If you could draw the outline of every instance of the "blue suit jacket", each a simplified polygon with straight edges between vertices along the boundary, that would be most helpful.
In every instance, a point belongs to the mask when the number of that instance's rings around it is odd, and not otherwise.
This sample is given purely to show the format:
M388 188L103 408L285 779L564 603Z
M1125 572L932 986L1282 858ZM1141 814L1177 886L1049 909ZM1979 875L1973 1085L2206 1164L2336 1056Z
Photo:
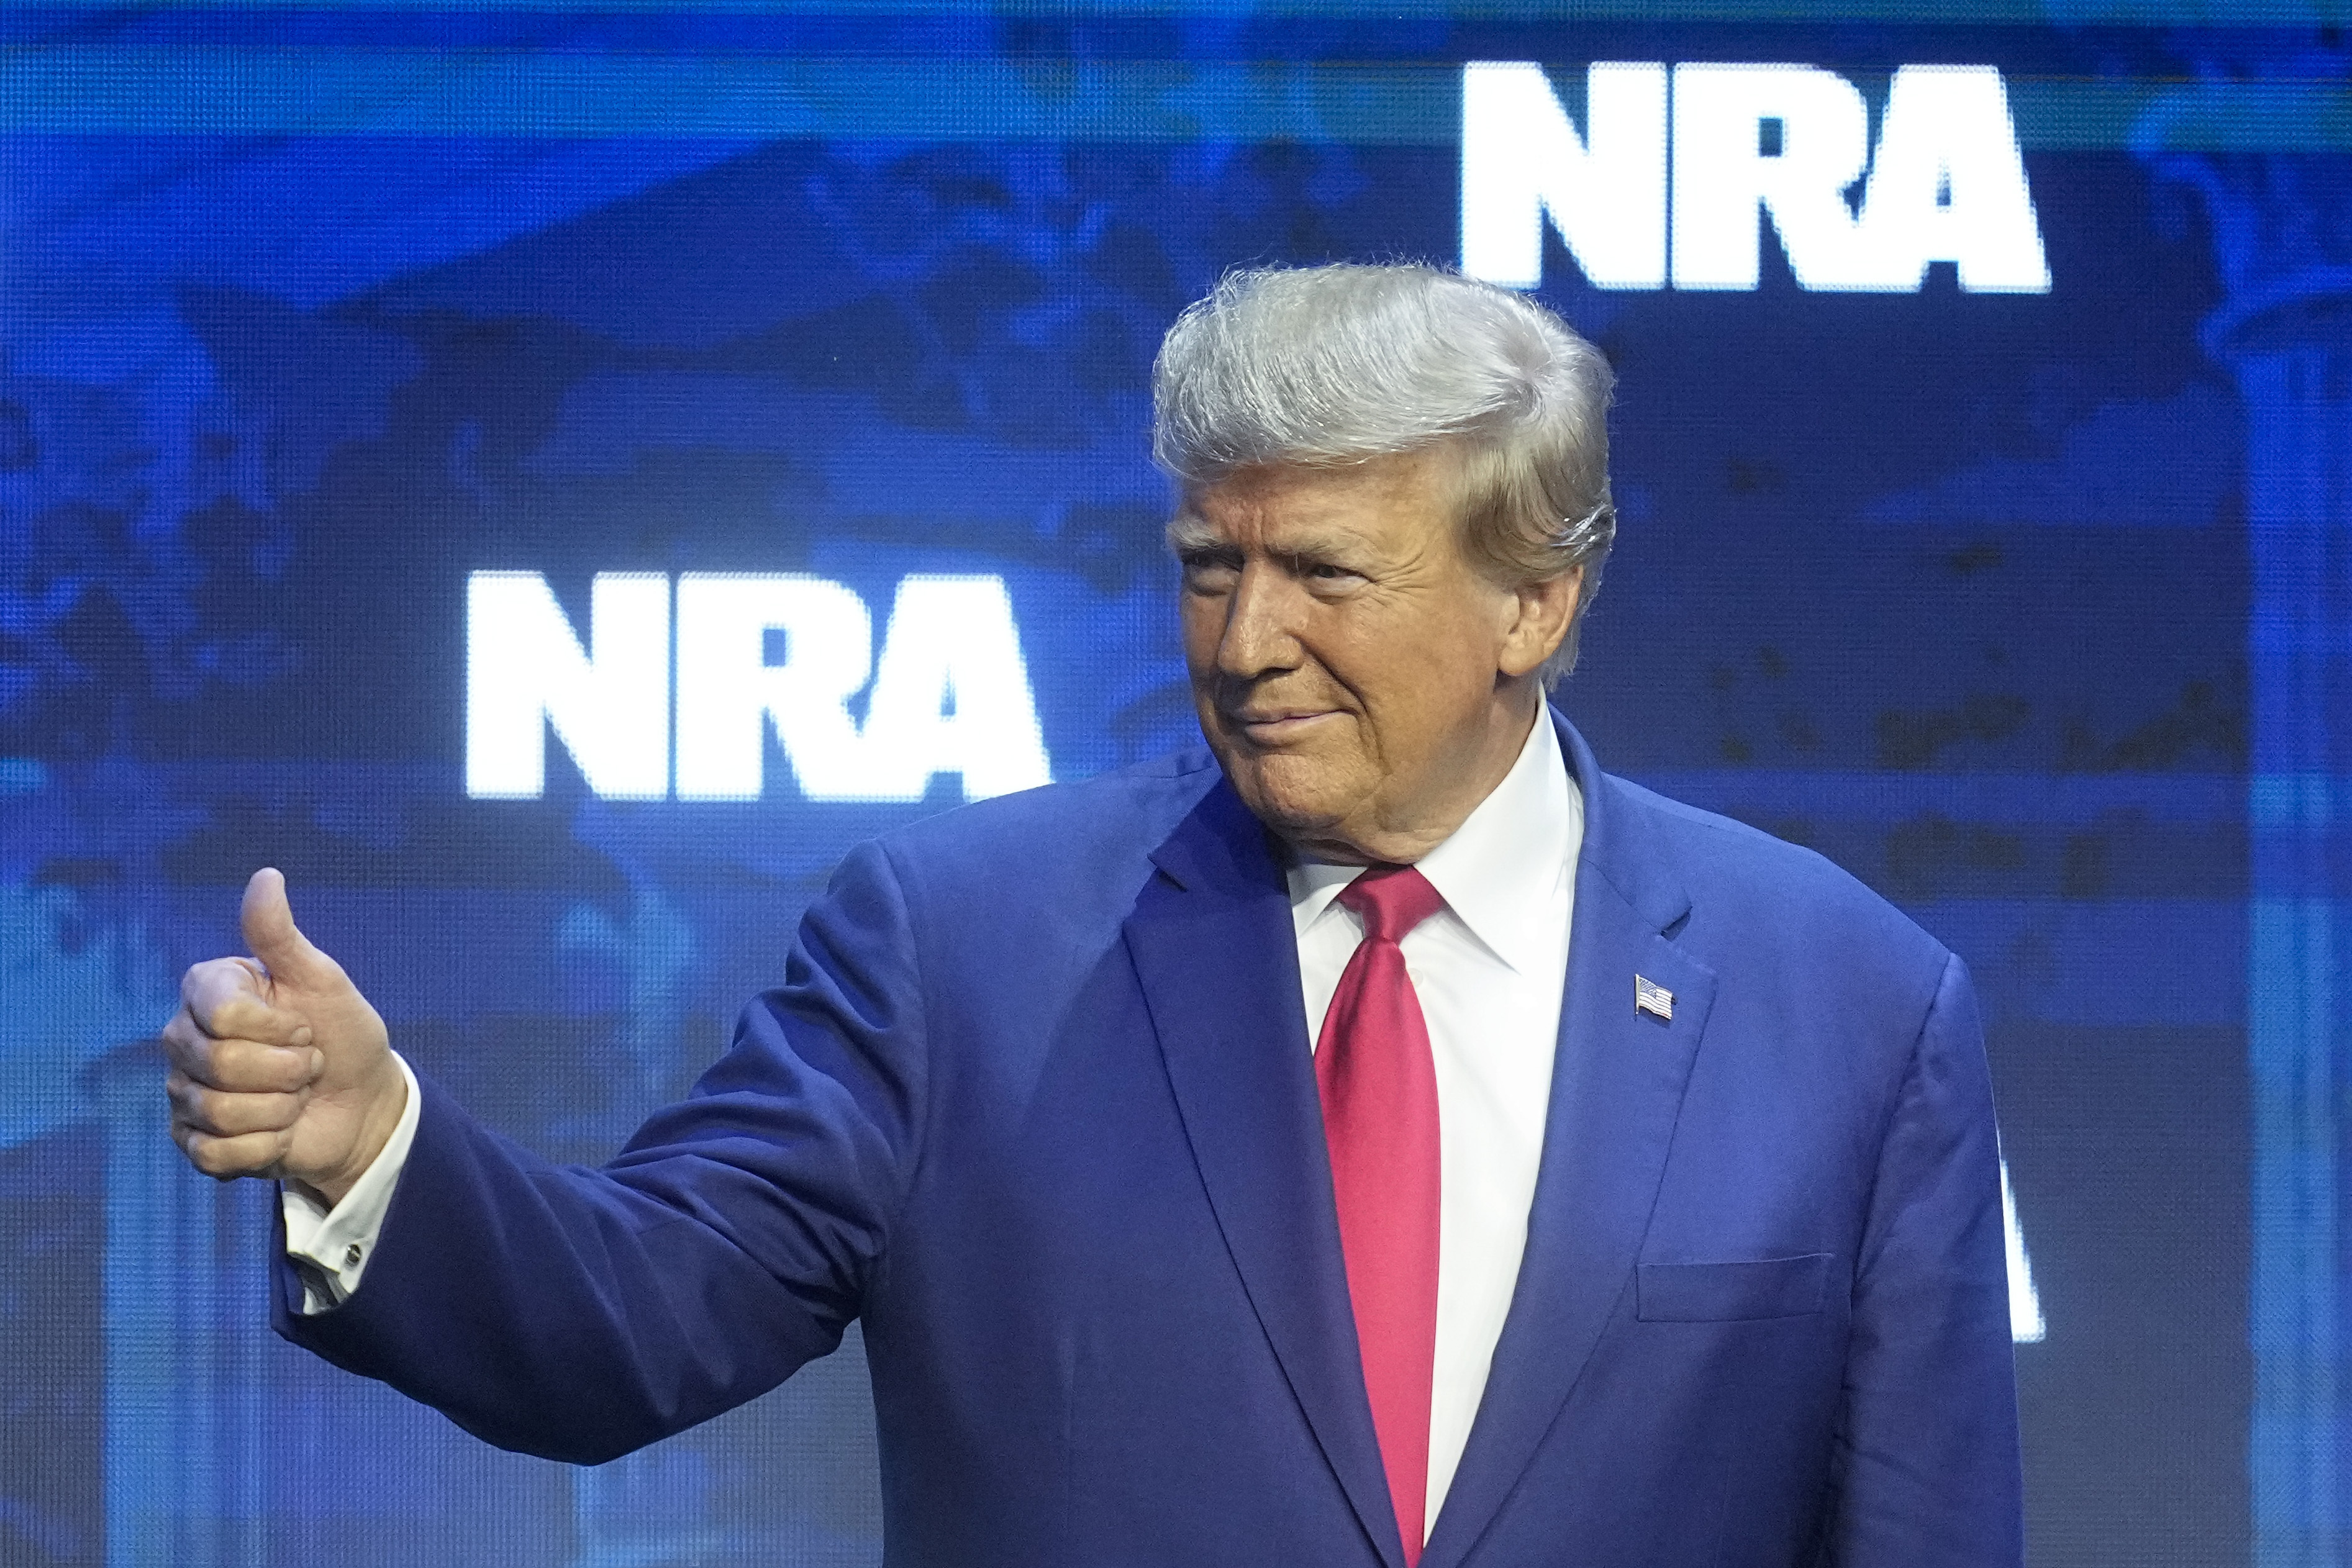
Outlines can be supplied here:
M863 1320L878 1418L891 1563L1402 1566L1348 1304L1283 875L1264 835L1205 752L944 814L855 851L804 922L780 985L748 1008L730 1051L601 1171L553 1167L477 1124L427 1082L416 1141L362 1288L339 1310L299 1317L299 1282L280 1265L276 1323L292 1340L433 1405L495 1445L593 1463L677 1431L772 1387ZM1473 1433L1423 1558L1427 1564L2012 1566L2021 1560L2020 1483L1995 1132L1978 1022L1959 963L1895 911L1817 856L1603 775L1564 720L1557 727L1587 808L1551 1107L1523 1267ZM1674 992L1671 1023L1633 1009L1637 972Z

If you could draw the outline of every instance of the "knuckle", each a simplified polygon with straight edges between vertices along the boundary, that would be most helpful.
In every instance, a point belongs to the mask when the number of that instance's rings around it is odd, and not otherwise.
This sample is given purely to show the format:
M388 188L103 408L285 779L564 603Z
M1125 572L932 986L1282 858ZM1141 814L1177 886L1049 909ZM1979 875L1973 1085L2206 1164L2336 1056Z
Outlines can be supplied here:
M176 1066L184 1066L203 1057L209 1043L184 1010L166 1025L160 1037L164 1046L167 1059Z
M205 1135L217 1135L221 1131L208 1103L205 1091L193 1088L178 1097L174 1103L178 1120L194 1133Z
M236 988L237 970L232 959L211 959L194 964L183 974L182 997L192 1011L225 998Z
M210 1042L204 1053L202 1073L191 1074L205 1085L223 1088L241 1087L247 1073L248 1045L240 1040L227 1039Z
M251 1145L255 1140L241 1136L226 1136L195 1134L191 1136L190 1159L200 1172L217 1180L226 1181L252 1174L264 1167L266 1162L256 1160Z

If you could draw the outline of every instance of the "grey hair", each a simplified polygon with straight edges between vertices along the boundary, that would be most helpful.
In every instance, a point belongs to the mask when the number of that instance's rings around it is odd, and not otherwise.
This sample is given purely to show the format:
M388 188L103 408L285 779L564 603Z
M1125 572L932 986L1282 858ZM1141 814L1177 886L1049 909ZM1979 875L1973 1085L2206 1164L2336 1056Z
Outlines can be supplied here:
M1257 465L1335 465L1444 445L1456 449L1457 521L1467 553L1495 581L1515 588L1581 570L1580 588L1571 625L1541 673L1549 685L1573 669L1582 624L1614 538L1616 519L1608 480L1606 413L1614 376L1601 353L1552 313L1525 296L1424 264L1347 265L1234 270L1182 314L1166 335L1154 367L1154 461L1183 488L1199 488Z

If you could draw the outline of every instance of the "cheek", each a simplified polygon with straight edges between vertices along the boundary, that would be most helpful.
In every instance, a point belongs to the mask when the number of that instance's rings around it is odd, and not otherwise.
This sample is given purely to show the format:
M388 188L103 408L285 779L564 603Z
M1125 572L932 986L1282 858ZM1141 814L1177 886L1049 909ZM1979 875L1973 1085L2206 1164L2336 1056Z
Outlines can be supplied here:
M1334 668L1344 664L1349 681L1370 706L1397 713L1458 706L1465 693L1482 693L1491 683L1501 643L1490 621L1465 612L1474 606L1412 605L1397 613L1367 616L1350 624L1330 643Z
M1183 654L1189 669L1197 676L1214 664L1219 627L1217 617L1207 604L1190 594L1184 594L1178 602L1178 629Z

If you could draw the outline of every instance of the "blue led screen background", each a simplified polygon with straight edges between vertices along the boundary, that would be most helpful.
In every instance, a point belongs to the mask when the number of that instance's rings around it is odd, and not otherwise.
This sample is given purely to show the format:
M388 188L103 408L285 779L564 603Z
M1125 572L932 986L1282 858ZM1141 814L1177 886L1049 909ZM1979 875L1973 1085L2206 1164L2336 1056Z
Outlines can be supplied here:
M594 1161L711 1059L847 845L965 796L953 770L888 799L834 799L771 737L756 800L623 799L548 732L536 798L468 793L468 585L478 572L535 573L585 646L601 576L644 574L682 598L696 573L804 574L863 604L877 653L909 578L998 581L1046 766L1068 779L1188 742L1148 429L1150 356L1172 316L1234 264L1461 256L1464 64L1538 60L1580 124L1591 61L1813 65L1852 82L1878 128L1901 66L1998 68L2049 268L2046 292L1971 289L1943 262L1913 291L1807 289L1769 222L1755 288L1594 287L1550 223L1538 291L1613 360L1620 545L1560 702L1612 770L1821 850L1905 907L1968 960L1981 991L2036 1323L2018 1346L2034 1563L2309 1565L2351 1561L2342 1386L2345 802L2352 798L2352 137L2346 46L2330 12L2137 4L1268 5L381 5L22 7L0 15L0 1562L47 1564L853 1564L879 1560L878 1480L857 1343L713 1425L594 1471L511 1456L274 1341L264 1320L268 1193L194 1176L166 1140L152 1035L186 963L233 949L237 890L257 864L283 867L299 916L384 1010L400 1050L499 1128L555 1156Z

